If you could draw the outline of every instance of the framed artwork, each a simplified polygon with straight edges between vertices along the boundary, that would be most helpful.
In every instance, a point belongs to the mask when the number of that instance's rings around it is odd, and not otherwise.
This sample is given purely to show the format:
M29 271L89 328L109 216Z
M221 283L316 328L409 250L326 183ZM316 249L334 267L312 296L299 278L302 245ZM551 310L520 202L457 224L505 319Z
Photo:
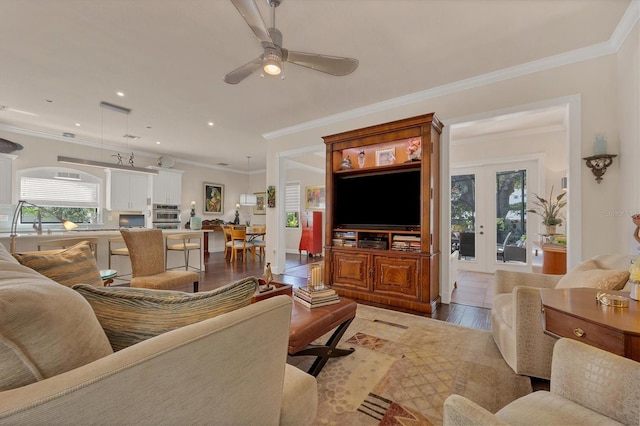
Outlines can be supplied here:
M376 166L381 166L395 164L396 160L395 155L395 147L380 149L376 150Z
M275 208L276 202L275 186L271 185L267 187L267 207L270 208Z
M320 186L309 186L305 188L305 209L324 209L326 204L325 187L324 185Z
M208 183L204 182L204 214L222 214L224 210L224 185L220 184Z
M266 193L264 192L260 192L258 193L254 193L255 196L256 194L257 201L256 205L253 208L253 214L256 215L265 215L266 213Z

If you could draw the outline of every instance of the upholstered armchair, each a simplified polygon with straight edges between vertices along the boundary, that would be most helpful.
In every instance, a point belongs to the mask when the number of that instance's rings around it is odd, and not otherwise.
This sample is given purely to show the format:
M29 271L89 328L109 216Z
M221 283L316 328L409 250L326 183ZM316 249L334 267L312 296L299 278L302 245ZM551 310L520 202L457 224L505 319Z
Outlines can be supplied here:
M531 393L510 403L494 414L460 395L451 395L445 400L443 424L447 426L488 425L597 425L611 424L638 425L640 417L640 363L616 355L571 339L560 339L554 346L550 387L550 391L539 391Z
M611 290L622 290L628 279L628 269L632 256L620 254L608 254L594 257L583 262L565 275L554 275L497 270L495 274L494 302L491 313L491 320L493 337L503 357L510 367L518 374L547 379L551 377L551 362L553 346L557 339L545 334L541 319L541 301L539 289L546 288L593 287Z
M551 371L551 358L553 347L557 339L545 334L543 328L541 318L541 302L539 289L544 288L554 288L562 276L542 274L497 270L495 274L494 302L491 313L491 320L493 337L504 359L517 374L549 379Z

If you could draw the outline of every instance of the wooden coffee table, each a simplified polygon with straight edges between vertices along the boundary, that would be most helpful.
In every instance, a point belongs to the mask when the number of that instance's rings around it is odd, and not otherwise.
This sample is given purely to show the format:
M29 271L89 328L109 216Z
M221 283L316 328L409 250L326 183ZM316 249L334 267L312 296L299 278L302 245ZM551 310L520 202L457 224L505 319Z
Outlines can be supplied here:
M570 288L568 289L541 289L541 297L544 310L543 321L544 331L555 337L561 337L570 338L640 362L640 302L630 299L628 308L611 307L599 303L596 299L596 295L600 290L592 288ZM605 291L611 294L623 295L628 297L630 293L615 291Z
M288 353L292 356L316 356L315 361L307 372L316 377L330 358L345 356L354 352L355 348L341 349L335 347L355 317L357 304L352 300L342 297L339 303L311 309L293 300ZM326 343L321 345L311 343L335 329L333 333Z

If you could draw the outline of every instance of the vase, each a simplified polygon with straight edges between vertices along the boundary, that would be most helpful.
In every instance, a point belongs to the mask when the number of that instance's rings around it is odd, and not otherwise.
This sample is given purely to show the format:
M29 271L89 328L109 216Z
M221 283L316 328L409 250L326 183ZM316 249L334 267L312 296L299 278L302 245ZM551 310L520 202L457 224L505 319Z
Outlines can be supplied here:
M637 301L640 301L640 282L630 280L631 286L630 298Z
M195 216L194 216L190 218L190 229L193 230L201 230L202 228L202 218Z
M556 225L548 225L546 228L546 233L549 235L555 234L556 232Z

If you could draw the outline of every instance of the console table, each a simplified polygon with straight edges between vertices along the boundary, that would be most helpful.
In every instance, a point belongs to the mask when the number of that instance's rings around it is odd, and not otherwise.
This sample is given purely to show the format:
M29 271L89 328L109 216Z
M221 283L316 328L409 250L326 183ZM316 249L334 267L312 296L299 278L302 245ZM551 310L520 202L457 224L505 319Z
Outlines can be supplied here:
M640 302L630 299L628 308L611 307L601 304L596 300L596 295L600 290L592 288L570 288L568 289L540 289L543 308L543 326L546 333L556 337L570 338L640 362ZM629 292L607 291L607 293L628 296Z

